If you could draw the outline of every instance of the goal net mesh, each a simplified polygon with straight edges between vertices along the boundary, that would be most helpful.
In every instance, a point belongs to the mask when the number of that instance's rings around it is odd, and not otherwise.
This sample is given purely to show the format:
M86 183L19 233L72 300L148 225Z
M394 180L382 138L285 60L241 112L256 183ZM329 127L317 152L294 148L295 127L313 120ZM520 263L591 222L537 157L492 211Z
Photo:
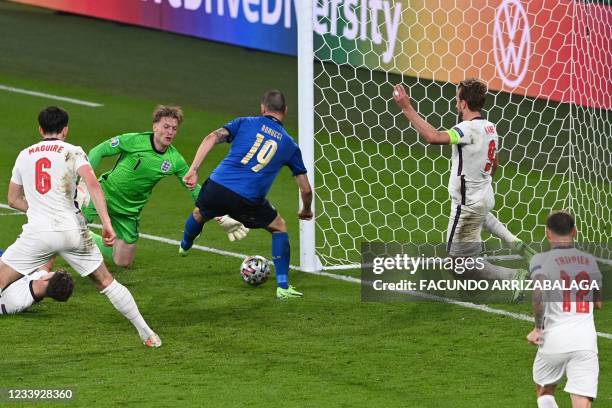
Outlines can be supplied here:
M500 221L526 242L541 242L544 238L544 225L547 214L554 209L570 209L576 216L582 239L607 243L611 234L610 213L612 205L611 181L612 7L602 3L547 0L536 2L513 0L478 1L474 0L314 0L315 55L315 130L316 252L325 267L359 264L361 243L371 241L423 243L444 243L451 206L447 190L451 152L448 146L426 146L392 100L392 85L403 82L418 112L437 129L447 129L458 123L455 105L456 83L468 77L479 77L490 86L483 115L495 124L500 138L498 157L500 166L494 178L496 204L493 211Z

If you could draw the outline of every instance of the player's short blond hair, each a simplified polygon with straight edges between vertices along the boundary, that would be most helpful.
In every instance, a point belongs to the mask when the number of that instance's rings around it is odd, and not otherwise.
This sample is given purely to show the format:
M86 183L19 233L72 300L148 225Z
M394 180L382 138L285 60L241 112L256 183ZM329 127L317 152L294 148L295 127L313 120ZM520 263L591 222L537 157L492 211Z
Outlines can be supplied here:
M158 105L153 113L153 123L159 122L162 118L167 117L175 118L178 122L178 124L181 124L183 120L183 113L181 108L177 106L172 106Z

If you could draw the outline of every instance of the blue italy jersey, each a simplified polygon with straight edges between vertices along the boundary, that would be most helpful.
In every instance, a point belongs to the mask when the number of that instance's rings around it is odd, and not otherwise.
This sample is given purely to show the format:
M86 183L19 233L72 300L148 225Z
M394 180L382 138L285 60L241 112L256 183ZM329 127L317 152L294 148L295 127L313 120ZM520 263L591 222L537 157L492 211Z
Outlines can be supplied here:
M286 131L280 121L271 116L261 116L257 117L238 117L223 127L230 133L228 142L232 144L229 152L222 162L217 166L210 176L211 180L233 191L246 199L253 200L264 198L267 194L275 178L283 166L287 165L295 176L306 173L300 149L293 139Z

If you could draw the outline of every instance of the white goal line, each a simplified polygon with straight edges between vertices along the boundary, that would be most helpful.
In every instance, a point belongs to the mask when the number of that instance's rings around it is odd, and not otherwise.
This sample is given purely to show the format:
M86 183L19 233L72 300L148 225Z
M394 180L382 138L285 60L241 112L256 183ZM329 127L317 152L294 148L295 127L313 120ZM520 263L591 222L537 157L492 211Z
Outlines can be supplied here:
M533 317L525 314L506 311L507 310L493 308L486 305L476 304L447 298L415 291L409 291L410 294L416 297L454 305L483 312L512 318L518 320L530 322L534 322ZM302 272L348 282L360 284L362 283L361 279L350 276L342 275L321 271L305 271L298 266L290 265L291 269ZM235 252L229 251L198 245L193 245L192 249L242 259L248 255ZM180 241L144 233L138 234L142 238L172 245L178 248ZM612 340L612 334L603 332L597 332L597 336ZM2 208L14 210L6 204L0 203L0 208ZM98 229L102 227L100 224L88 224Z
M104 106L103 104L62 96L40 92L26 89L18 88L0 84L0 90L15 93L25 94L26 95L61 101L95 108Z

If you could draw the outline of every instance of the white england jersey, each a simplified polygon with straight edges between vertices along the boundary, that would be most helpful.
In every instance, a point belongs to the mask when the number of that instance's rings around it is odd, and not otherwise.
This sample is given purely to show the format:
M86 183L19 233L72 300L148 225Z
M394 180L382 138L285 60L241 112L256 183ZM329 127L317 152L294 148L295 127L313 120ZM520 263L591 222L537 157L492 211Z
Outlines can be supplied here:
M454 133L460 140L457 144L452 145L452 162L448 188L452 200L463 205L470 205L480 202L486 197L493 197L491 170L498 146L498 136L494 124L480 116L471 120L462 122L450 129L448 133Z
M590 351L597 352L597 338L593 315L594 304L592 300L592 292L585 291L581 293L570 290L561 291L551 290L544 293L545 308L543 336L544 340L540 348L541 353L548 354L567 353L577 351ZM593 256L572 247L558 247L546 252L534 256L530 264L531 279L539 277L554 282L564 282L565 288L570 288L572 284L585 281L601 283L601 273Z
M23 227L23 232L62 231L80 229L84 226L80 212L75 201L75 195L77 171L81 166L88 164L88 160L82 148L56 139L47 139L29 147L20 152L13 169L11 182L22 185L28 205L27 217L29 221Z
M41 300L35 297L32 286L33 281L45 278L49 273L45 271L38 271L23 277L14 282L2 291L0 298L0 314L12 314L19 313L29 308L32 304Z

